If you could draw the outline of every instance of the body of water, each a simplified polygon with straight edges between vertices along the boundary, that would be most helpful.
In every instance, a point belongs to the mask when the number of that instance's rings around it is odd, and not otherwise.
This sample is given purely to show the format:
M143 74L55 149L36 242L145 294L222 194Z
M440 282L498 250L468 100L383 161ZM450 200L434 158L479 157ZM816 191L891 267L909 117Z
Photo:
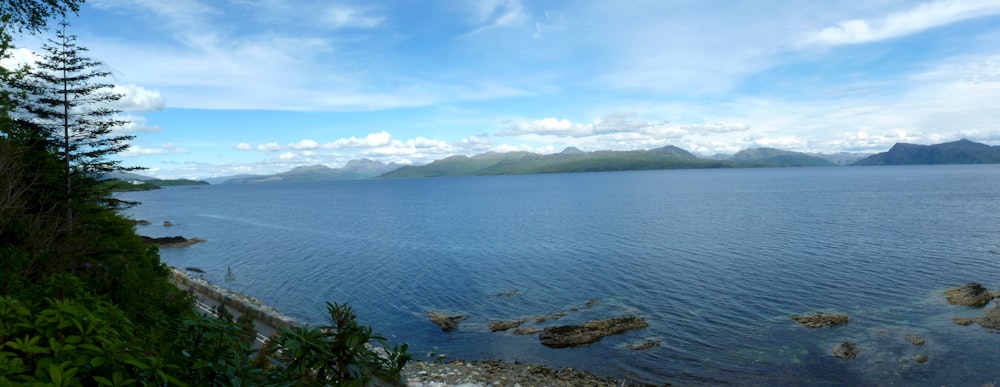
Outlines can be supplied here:
M982 315L985 310L947 305L941 291L970 281L1000 289L1000 165L691 170L176 187L119 196L144 203L128 211L132 217L154 222L137 228L141 235L199 237L208 241L185 249L163 249L160 256L169 266L204 268L206 279L221 284L230 265L237 277L232 289L255 296L303 323L323 323L326 301L349 302L362 321L395 342L407 341L417 360L432 352L455 358L521 361L588 370L598 374L655 383L694 384L939 384L979 385L1000 380L999 335L975 325L957 326L952 317ZM523 325L539 327L578 323L592 319L636 315L647 318L650 326L579 348L553 349L542 346L536 336L489 332L487 322L551 314L566 311L562 319ZM850 315L850 324L815 330L796 325L790 315L832 310ZM457 331L445 333L427 320L427 310L467 315ZM845 361L833 357L831 347L842 341L855 341L862 350L855 360ZM632 350L626 346L650 340L663 340L652 349ZM905 342L905 334L918 334L927 340L922 347ZM926 354L926 364L911 360ZM514 290L512 297L496 296Z

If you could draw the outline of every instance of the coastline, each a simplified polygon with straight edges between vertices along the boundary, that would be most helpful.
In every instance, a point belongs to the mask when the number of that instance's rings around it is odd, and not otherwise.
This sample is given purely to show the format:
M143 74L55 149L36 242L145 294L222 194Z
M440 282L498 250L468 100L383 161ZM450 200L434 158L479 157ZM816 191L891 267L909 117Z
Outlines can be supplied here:
M593 386L616 386L627 385L626 381L621 381L610 378L602 378L587 372L570 368L555 369L542 365L515 362L510 363L497 360L465 361L461 359L446 361L418 361L412 360L407 363L402 374L402 381L408 387L481 386L548 386L552 387ZM182 288L189 287L197 293L244 314L254 317L259 323L269 326L276 331L283 327L292 327L297 325L296 320L282 314L276 309L249 295L233 292L203 279L194 277L180 269L171 266L170 281Z

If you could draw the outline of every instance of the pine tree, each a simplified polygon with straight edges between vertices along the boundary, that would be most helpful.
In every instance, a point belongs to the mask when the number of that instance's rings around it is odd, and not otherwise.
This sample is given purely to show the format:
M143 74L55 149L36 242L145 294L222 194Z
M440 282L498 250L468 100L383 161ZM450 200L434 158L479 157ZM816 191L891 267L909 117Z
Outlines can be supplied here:
M93 189L99 177L108 172L119 170L135 170L140 168L122 167L120 161L110 157L126 150L134 136L117 134L112 131L128 122L115 118L119 111L109 105L122 98L121 94L111 92L112 85L97 82L111 73L100 69L103 63L83 56L87 49L76 44L76 36L66 34L67 22L62 22L61 27L43 48L42 60L36 63L25 81L17 86L27 94L26 100L19 104L20 112L16 117L21 130L33 132L35 138L43 138L49 151L58 155L62 163L63 183L62 191L67 205L67 219L72 225L73 199L78 198L86 200L100 198L102 194Z

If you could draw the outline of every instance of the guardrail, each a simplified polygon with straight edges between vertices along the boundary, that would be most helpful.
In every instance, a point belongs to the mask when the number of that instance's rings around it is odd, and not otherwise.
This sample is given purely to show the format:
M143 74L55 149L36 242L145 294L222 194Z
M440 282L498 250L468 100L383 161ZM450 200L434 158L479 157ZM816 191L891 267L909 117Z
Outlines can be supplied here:
M219 317L215 309L199 300L195 300L194 304L196 308L204 314L210 316ZM261 344L262 346L267 344L271 340L257 331L256 333L255 341Z

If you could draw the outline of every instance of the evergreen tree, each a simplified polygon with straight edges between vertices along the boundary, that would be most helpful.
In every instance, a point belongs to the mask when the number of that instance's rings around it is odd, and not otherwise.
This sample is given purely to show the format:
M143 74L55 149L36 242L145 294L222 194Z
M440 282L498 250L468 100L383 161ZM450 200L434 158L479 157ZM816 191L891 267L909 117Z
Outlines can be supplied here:
M14 32L22 32L26 30L32 33L37 33L46 28L47 22L51 17L65 17L69 13L77 13L83 0L1 0L0 5L0 16L6 19L8 27Z
M76 44L76 36L66 34L67 22L61 22L62 27L43 48L42 60L37 62L25 81L18 84L28 97L19 106L20 111L17 115L19 130L46 140L45 146L53 153L58 155L62 164L62 190L67 206L67 219L72 225L73 199L108 199L105 194L94 189L98 178L105 173L117 170L135 170L140 168L122 167L119 161L110 157L126 150L134 136L117 134L112 131L128 122L114 118L120 111L109 106L124 96L110 92L112 85L97 82L111 73L100 69L103 63L83 56L87 49Z

